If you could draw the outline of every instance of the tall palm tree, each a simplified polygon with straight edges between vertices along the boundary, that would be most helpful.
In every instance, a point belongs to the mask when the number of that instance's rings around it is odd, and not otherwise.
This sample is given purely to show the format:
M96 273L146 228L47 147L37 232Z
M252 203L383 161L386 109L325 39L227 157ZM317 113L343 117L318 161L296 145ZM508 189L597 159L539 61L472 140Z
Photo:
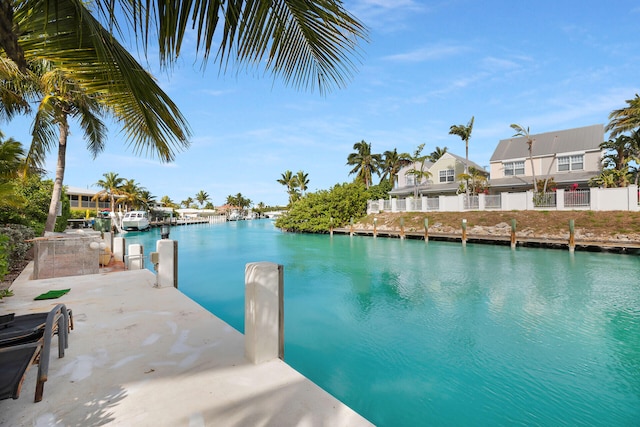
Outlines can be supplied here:
M629 161L632 160L633 154L633 139L627 135L619 135L614 139L610 139L600 144L600 148L608 151L603 158L603 163L605 167L620 170L628 170Z
M142 188L140 191L139 195L139 199L141 204L145 209L149 209L156 203L156 199L154 195L152 195L150 191L146 189Z
M471 136L473 128L474 120L474 116L472 116L470 120L466 126L462 125L452 125L450 128L449 134L456 135L460 137L465 143L465 170L464 172L467 176L469 173L469 165L468 152L469 140ZM468 181L466 183L467 191L467 195L469 195L469 188Z
M4 179L4 180L18 177L19 173L24 161L25 153L21 143L11 138L5 139L2 131L0 131L0 179Z
M296 200L297 193L296 188L298 187L297 176L292 173L294 172L287 170L281 174L281 178L276 181L281 184L287 188L287 192L289 196L289 204Z
M443 148L436 146L435 150L427 157L430 161L435 163L438 160L449 150L446 146Z
M97 0L92 3L95 17L86 9L84 0L24 0L2 2L0 33L0 45L9 57L24 71L33 55L44 54L49 58L72 59L64 63L65 71L88 72L82 81L91 86L91 72L82 61L78 61L78 49L86 43L99 45L101 41L95 40L92 26L96 16L117 34L133 33L147 51L150 35L157 35L161 63L168 67L179 58L186 33L193 29L197 32L196 51L203 54L203 61L207 61L211 51L217 52L216 59L222 69L226 70L232 62L251 69L262 66L296 87L318 88L322 93L334 87L342 87L355 70L353 58L359 55L358 45L366 36L366 30L360 22L345 10L340 0L259 0L217 1L213 2L128 0ZM107 48L101 52L101 63L118 75L119 62L112 62ZM103 42L111 36L105 35Z
M115 212L116 201L119 201L123 195L121 189L126 179L118 176L118 174L113 172L103 173L104 179L98 180L95 185L102 189L94 195L92 199L93 201L100 200L109 200L111 212Z
M174 208L179 206L175 204L168 195L162 196L160 203L165 207L172 207Z
M205 190L201 190L196 194L196 198L202 209L202 207L205 203L206 202L210 200L210 197L207 192L203 191Z
M12 181L18 177L24 161L25 153L21 143L12 138L4 139L4 135L0 130L0 208L20 209L26 200L15 192L15 186Z
M186 197L188 198L184 200L181 202L181 205L188 209L189 208L191 207L194 202L194 199L190 197Z
M605 128L605 131L610 132L610 137L614 138L620 134L640 128L640 97L637 93L634 98L626 101L629 106L612 111L609 115L610 121Z
M537 188L537 183L532 155L532 147L535 140L531 137L529 127L525 128L518 124L511 124L510 127L517 132L512 136L517 137L524 137L528 147L529 159L531 164L533 180L533 189L534 193L538 191Z
M379 154L373 154L371 151L371 144L363 140L354 144L353 148L356 152L349 154L346 165L354 166L348 175L356 174L356 181L360 181L364 183L365 187L368 189L372 183L372 177L373 173L380 175L380 168L382 164L382 156Z
M25 67L21 72L12 61L0 61L5 91L13 94L13 98L1 97L6 116L30 110L32 103L38 104L32 132L33 138L28 155L29 164L41 165L49 151L57 144L58 154L54 186L45 231L52 231L64 180L66 148L70 119L77 119L88 141L87 146L94 157L104 149L106 129L102 121L103 116L108 114L121 124L125 134L136 152L156 155L163 161L172 161L177 150L186 148L189 133L186 122L174 104L144 69L92 16L82 2L71 0L59 1L54 5L42 6L43 1L26 1L15 3L13 21L22 30L18 42L25 55ZM44 45L34 35L47 31L47 41ZM43 7L35 10L28 8L39 4ZM49 43L56 46L46 50Z
M392 188L395 188L398 174L401 168L411 163L410 156L408 153L398 153L395 147L393 151L387 150L382 155L382 163L381 168L382 172L380 182L384 181L387 178L390 182Z
M146 189L138 184L134 179L125 179L123 184L119 189L122 195L120 202L124 203L126 210L148 209L148 208L144 202L142 196L143 191L146 191Z
M298 171L295 177L296 178L297 188L299 188L303 195L305 194L309 184L308 173L303 172L305 171L299 170L301 171Z
M414 153L410 158L413 164L413 168L406 172L409 174L414 175L414 197L417 198L418 196L418 187L421 182L424 178L428 178L432 176L431 172L425 170L425 163L428 159L428 155L423 155L422 151L425 145L424 143L418 146Z
M458 179L467 181L468 183L470 180L470 188L471 194L476 195L481 192L485 190L488 179L484 172L472 166L469 169L469 174L459 174Z

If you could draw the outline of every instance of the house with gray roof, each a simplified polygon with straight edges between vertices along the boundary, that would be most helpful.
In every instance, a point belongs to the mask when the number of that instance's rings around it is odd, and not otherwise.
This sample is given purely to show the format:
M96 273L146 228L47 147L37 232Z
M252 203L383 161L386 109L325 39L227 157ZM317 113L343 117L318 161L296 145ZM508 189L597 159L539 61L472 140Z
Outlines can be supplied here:
M577 188L588 188L588 182L591 178L600 174L602 169L602 160L604 153L600 146L604 139L604 127L601 123L590 126L531 135L532 141L532 162L529 157L529 151L526 137L516 137L500 140L490 160L490 187L492 193L509 192L519 192L533 189L533 171L537 180L553 179L559 188L564 189Z
M440 195L451 195L457 193L461 183L458 177L465 172L465 158L451 153L447 152L434 163L430 161L425 161L423 166L419 163L412 164L404 167L399 171L398 176L397 184L395 188L389 192L389 195L397 197L410 196L417 193L418 197L422 195L432 197ZM431 174L421 179L414 174L411 170L422 170ZM469 168L474 168L486 175L485 170L479 165L469 160Z

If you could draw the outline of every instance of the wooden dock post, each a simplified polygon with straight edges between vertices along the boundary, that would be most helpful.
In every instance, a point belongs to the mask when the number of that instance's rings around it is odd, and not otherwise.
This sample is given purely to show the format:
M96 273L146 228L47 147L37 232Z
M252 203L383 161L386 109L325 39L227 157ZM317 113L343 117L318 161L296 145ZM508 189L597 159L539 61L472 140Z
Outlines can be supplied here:
M428 244L428 232L429 222L428 218L425 218L424 221L424 239L426 244Z
M466 236L467 226L467 219L462 219L462 245L463 247L466 246L467 234Z
M350 236L353 236L354 233L353 228L354 220L352 216L350 219Z
M516 220L515 218L511 220L511 241L510 239L511 245L511 249L515 249L516 247Z
M403 239L405 238L404 225L404 219L402 216L400 219L400 238Z
M330 217L330 236L333 236L333 217Z
M569 236L569 240L568 244L570 252L574 252L575 248L575 222L572 218L570 221L569 219L569 232L570 230Z
M377 217L374 217L373 222L373 236L374 238L377 237Z

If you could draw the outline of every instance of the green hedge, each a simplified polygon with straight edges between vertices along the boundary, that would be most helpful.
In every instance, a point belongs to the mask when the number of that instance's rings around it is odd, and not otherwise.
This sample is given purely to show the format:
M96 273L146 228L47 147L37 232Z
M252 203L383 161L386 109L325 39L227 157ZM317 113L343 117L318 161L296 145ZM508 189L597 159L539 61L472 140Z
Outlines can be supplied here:
M336 185L329 190L323 190L313 193L309 193L291 205L288 212L276 220L275 226L284 230L295 232L301 232L324 233L329 231L330 227L341 227L349 223L351 218L358 220L366 214L366 205L370 194L361 183L345 183Z
M13 224L0 227L0 278L2 278L11 270L18 267L25 257L28 250L32 247L32 243L26 241L32 239L36 236L34 230L26 226Z

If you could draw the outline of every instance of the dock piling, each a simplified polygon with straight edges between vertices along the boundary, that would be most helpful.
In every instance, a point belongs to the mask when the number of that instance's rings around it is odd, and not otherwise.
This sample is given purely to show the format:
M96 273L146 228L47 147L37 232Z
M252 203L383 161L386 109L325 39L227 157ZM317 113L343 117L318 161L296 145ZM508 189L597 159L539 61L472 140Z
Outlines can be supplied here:
M424 239L426 244L428 244L428 232L429 222L428 218L425 218L424 221Z
M467 234L466 235L467 227L467 219L462 219L462 245L463 247L466 246Z
M374 217L373 222L373 237L376 238L377 236L377 217Z
M569 236L569 240L568 244L569 250L570 252L574 252L575 248L575 222L573 219L569 220L569 232L570 230Z
M511 246L511 249L515 249L516 247L516 220L515 218L511 220L511 238L510 242Z
M401 217L400 220L400 239L404 239L405 238L404 225L404 217Z

